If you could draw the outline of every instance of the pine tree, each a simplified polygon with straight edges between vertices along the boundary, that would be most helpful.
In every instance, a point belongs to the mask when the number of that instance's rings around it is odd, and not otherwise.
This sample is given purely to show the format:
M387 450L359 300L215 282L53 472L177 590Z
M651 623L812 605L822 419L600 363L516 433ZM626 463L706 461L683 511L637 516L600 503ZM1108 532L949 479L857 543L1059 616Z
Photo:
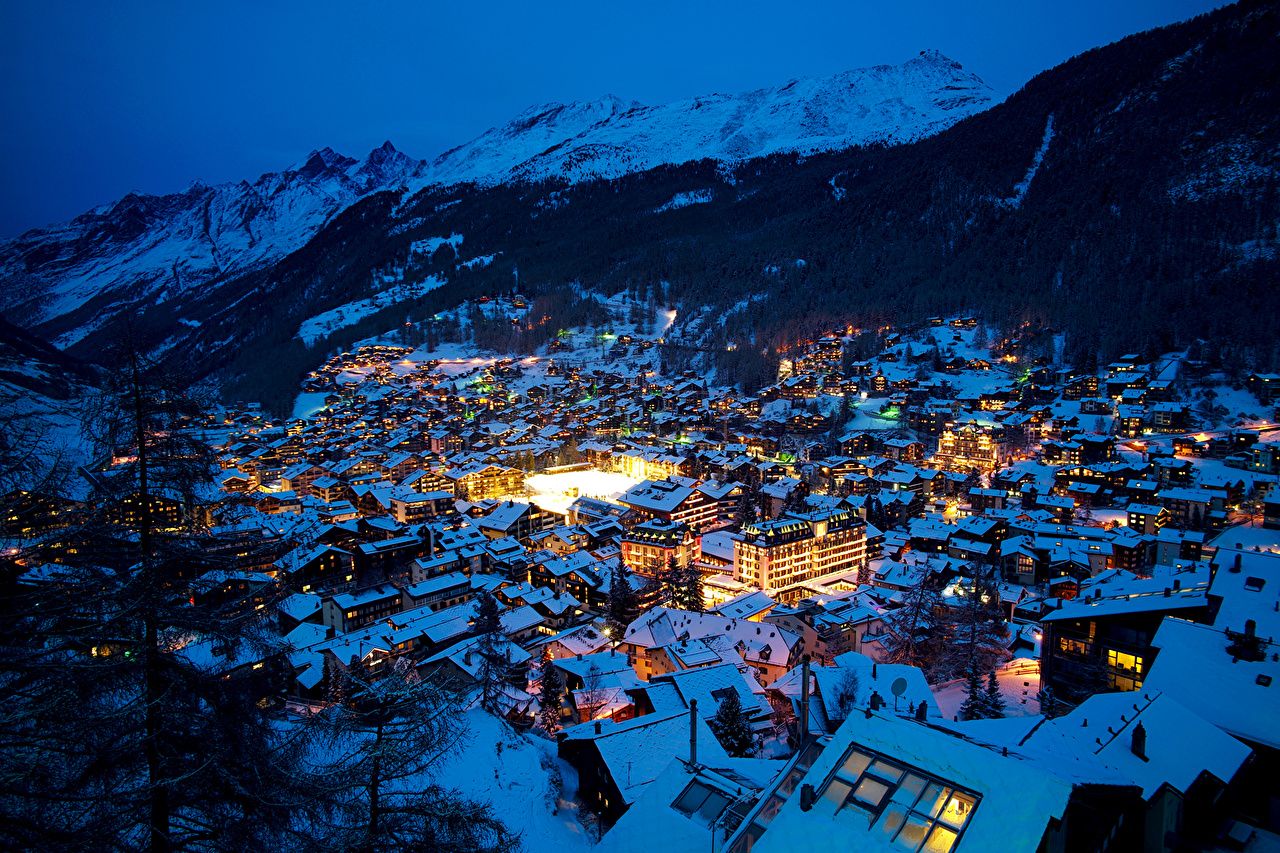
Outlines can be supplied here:
M959 715L961 720L987 719L987 701L986 692L982 686L981 679L976 669L970 669L966 678L965 691L966 697L960 708Z
M204 498L214 470L210 450L187 426L201 410L184 385L150 367L128 349L100 395L84 406L87 435L114 464L97 474L93 502L68 517L68 526L58 534L61 565L56 584L21 585L7 572L0 607L0 709L0 848L54 849L77 844L166 850L199 844L243 849L274 846L311 795L290 766L297 760L297 739L273 722L271 667L234 669L226 663L239 659L268 661L279 648L274 631L248 601L236 599L217 605L190 601L185 579L217 566L206 552L210 507Z
M625 637L626 629L638 614L638 601L625 569L615 566L612 572L611 581L607 605L607 618L606 629L609 636L616 642L621 642Z
M678 607L679 596L678 592L680 568L675 558L670 557L666 567L658 576L658 580L661 586L663 602L672 607Z
M480 658L477 676L481 692L481 706L492 714L500 713L499 702L511 669L511 665L506 639L502 636L498 603L492 592L486 590L480 595L474 627L479 636L474 649Z
M539 719L541 728L549 735L559 730L564 692L564 684L559 671L552 663L549 654L544 653L541 672L540 714Z
M422 782L435 764L456 750L466 732L462 714L465 697L458 685L440 677L423 678L406 657L378 672L368 671L358 663L347 672L349 700L311 717L304 723L314 745L303 768L325 796L320 808L300 829L321 848L358 850L425 849L460 852L469 850L514 851L519 843L487 807L436 784Z
M740 526L744 526L753 523L757 520L757 508L758 500L756 491L749 486L744 488L739 504L738 515L738 522Z
M726 753L732 757L747 757L755 754L756 742L747 717L742 707L740 698L736 690L729 690L721 700L716 713L709 724L712 731L720 742Z
M684 592L683 608L701 614L705 609L705 603L701 571L691 563L684 568L683 588Z
M1042 682L1040 688L1037 692L1036 698L1042 715L1051 719L1057 717L1060 712L1060 707L1058 702L1054 696L1051 688Z
M993 668L989 671L985 693L985 714L991 718L1000 718L1004 716L1006 707L1000 688L996 672Z

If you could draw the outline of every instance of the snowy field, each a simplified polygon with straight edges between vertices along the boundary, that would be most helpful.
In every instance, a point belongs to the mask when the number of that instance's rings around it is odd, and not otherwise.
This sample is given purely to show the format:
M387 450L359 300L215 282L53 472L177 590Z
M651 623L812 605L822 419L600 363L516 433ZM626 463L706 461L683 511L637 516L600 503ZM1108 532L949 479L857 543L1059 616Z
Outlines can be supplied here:
M436 782L460 790L467 796L492 805L495 813L512 830L520 833L524 850L569 853L588 850L593 843L577 819L576 776L571 768L557 758L555 743L535 736L516 733L511 727L479 709L466 713L469 732L464 744L434 769Z
M997 677L1005 704L1005 717L1033 716L1041 713L1037 697L1040 687L1039 662L1018 657L997 671ZM934 697L945 718L951 720L956 718L965 699L965 681L961 679L932 686Z
M613 500L641 481L625 474L588 469L586 470L536 474L525 479L531 502L543 509L563 514L577 497L603 498Z

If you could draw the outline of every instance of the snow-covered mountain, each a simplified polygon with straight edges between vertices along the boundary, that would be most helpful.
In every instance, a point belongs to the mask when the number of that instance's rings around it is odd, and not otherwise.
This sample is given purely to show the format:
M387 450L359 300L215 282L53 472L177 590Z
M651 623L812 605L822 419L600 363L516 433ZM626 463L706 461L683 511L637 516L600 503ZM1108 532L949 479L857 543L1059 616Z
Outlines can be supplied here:
M538 180L555 176L571 181L614 177L659 166L707 158L733 162L780 152L808 153L842 149L869 143L904 143L934 134L994 103L994 92L977 76L936 51L926 51L901 65L885 65L850 71L829 77L794 80L781 86L732 95L715 94L658 106L645 106L612 96L588 103L548 104L532 108L501 127L432 160L426 178L435 183L452 183L470 180L486 183L515 179Z
M322 148L291 168L247 181L216 186L194 185L185 192L160 196L131 194L60 225L34 230L0 245L0 310L20 324L36 329L59 346L92 350L89 339L138 307L172 306L174 328L193 324L182 315L183 304L199 300L242 273L271 265L306 244L327 222L361 198L381 190L476 182L484 185L556 177L573 182L706 158L733 162L783 151L809 153L871 143L901 143L935 133L992 104L993 93L979 78L937 52L927 51L898 66L881 66L734 95L712 95L660 106L644 106L610 96L588 103L540 105L429 162L412 159L386 143L359 161Z
M421 172L421 163L400 153L388 141L360 162L323 148L284 172L264 174L255 181L209 186L197 183L182 193L159 196L132 194L54 227L30 231L0 246L0 309L27 326L40 326L58 321L50 330L57 345L70 347L133 303L157 304L245 270L275 261L306 243L326 221L358 199L377 190L403 185Z

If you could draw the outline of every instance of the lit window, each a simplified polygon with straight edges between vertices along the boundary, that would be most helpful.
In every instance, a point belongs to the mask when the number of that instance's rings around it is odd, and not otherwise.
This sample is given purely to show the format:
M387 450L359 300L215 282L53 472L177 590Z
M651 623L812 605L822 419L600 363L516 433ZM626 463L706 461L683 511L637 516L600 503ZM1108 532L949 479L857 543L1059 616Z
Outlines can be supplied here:
M887 842L907 850L947 853L953 849L978 803L978 796L904 765L856 747L851 749L821 792L821 799L831 803L837 811L847 807L855 807L872 813L872 829Z
M1138 673L1142 673L1143 662L1143 658L1134 655L1113 650L1108 650L1108 664L1113 668Z

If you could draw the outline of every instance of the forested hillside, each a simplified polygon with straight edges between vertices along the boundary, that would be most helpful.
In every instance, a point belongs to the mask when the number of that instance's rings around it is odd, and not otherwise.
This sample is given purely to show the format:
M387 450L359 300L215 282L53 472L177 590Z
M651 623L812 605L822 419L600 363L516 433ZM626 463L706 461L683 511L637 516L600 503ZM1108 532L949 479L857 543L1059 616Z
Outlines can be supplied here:
M308 244L269 268L248 273L213 292L157 306L134 318L135 334L166 346L169 357L223 378L234 397L257 397L281 406L303 370L361 336L408 328L469 297L519 286L527 295L558 294L554 303L576 311L572 290L664 292L683 309L675 332L756 344L740 351L755 353L833 324L902 321L944 311L971 310L998 324L1037 318L1066 333L1066 357L1079 361L1126 352L1165 350L1205 338L1240 362L1261 368L1280 366L1280 288L1276 288L1280 109L1280 14L1274 4L1241 3L1174 26L1136 35L1082 55L1035 78L1004 103L912 145L863 148L803 158L785 154L730 167L710 160L593 182L430 188L408 198L390 190L367 198L332 219ZM378 310L354 326L307 345L295 336L302 320L379 290L373 271L391 266L442 277L448 284ZM446 243L427 256L410 252L416 240L462 234L462 250ZM91 336L70 352L89 359L101 340ZM723 323L686 326L698 316L723 318Z

